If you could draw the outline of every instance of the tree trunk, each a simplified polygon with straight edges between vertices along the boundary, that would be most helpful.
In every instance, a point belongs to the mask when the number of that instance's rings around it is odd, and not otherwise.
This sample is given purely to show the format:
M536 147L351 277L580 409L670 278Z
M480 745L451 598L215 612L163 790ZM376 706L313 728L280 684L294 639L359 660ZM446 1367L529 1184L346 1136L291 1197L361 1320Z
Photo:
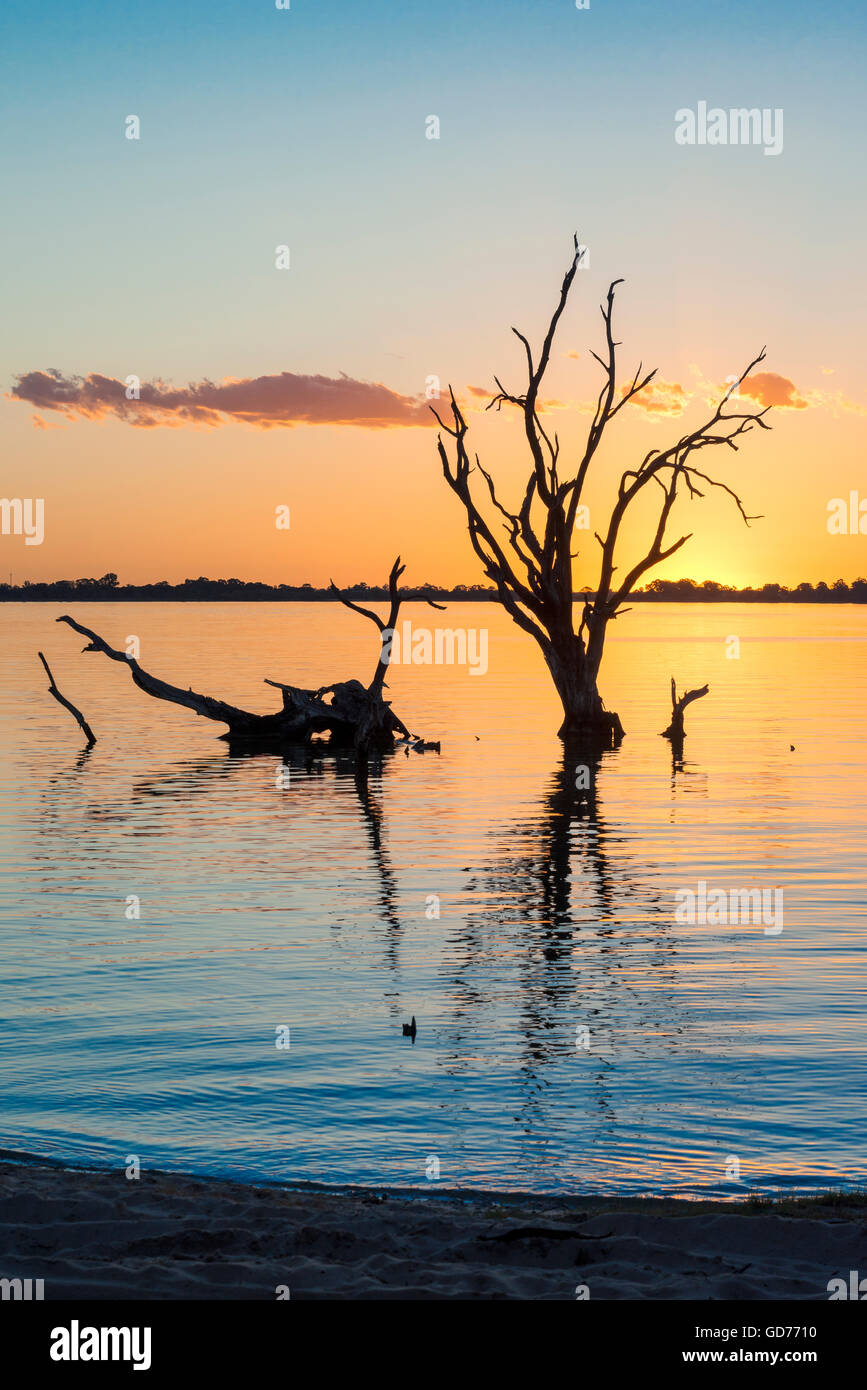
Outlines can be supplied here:
M564 721L558 732L562 739L583 740L615 747L625 735L618 714L606 710L598 690L595 670L587 658L580 640L571 632L568 637L552 644L544 654L564 710Z
M686 707L695 700L704 696L709 692L709 685L686 692L679 698L677 698L675 677L671 677L671 695L672 711L671 722L661 736L670 739L673 745L682 750L683 741L685 737L684 714Z

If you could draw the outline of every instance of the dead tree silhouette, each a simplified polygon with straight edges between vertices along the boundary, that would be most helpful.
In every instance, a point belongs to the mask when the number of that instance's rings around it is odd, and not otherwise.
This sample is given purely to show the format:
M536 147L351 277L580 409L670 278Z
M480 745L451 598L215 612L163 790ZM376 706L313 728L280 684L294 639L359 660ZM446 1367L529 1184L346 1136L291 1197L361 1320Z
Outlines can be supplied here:
M763 348L724 395L709 420L664 450L650 449L640 464L622 472L606 530L594 532L602 554L595 595L586 603L577 632L574 620L573 538L591 465L609 426L620 410L652 382L657 369L642 375L641 363L629 385L618 387L613 321L615 290L622 280L612 281L601 309L606 339L606 358L591 352L606 374L578 466L562 474L558 434L550 435L540 420L540 395L556 332L584 252L575 236L574 253L537 358L523 333L513 328L526 353L528 382L523 393L509 392L495 376L497 391L487 408L512 405L521 411L531 466L521 502L514 512L501 501L493 476L467 448L467 422L450 386L451 424L432 408L451 445L438 435L438 452L446 482L464 506L471 544L512 620L539 643L565 713L559 736L614 744L625 732L617 714L605 708L597 683L608 624L625 610L624 603L645 573L678 552L692 532L666 543L666 528L677 496L703 497L702 487L718 487L730 495L747 525L752 520L734 489L698 468L691 458L706 448L722 445L737 450L737 440L755 425L769 429L763 418L770 406L756 412L724 411L725 404L766 354ZM657 524L649 548L615 583L615 554L623 520L651 483L661 494ZM479 491L489 502L478 501L471 483L474 472L484 481ZM489 518L491 510L499 514L500 526Z

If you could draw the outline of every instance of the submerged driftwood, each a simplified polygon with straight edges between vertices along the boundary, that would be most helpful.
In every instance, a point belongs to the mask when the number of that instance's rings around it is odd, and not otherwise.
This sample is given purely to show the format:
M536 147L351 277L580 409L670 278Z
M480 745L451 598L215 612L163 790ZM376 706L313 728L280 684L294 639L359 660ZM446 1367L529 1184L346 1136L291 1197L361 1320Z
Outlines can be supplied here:
M708 694L709 690L709 684L686 692L678 698L676 692L675 678L671 677L671 692L672 710L671 721L666 730L662 732L661 736L670 739L673 745L682 745L685 736L684 713L687 706L694 701Z
M86 737L87 741L86 748L90 749L96 742L96 737L82 714L57 688L53 675L44 654L40 651L38 655L49 678L49 693L65 708L74 716Z
M99 652L128 667L134 684L150 696L193 710L197 715L226 725L228 731L219 737L241 749L265 751L307 741L315 734L329 734L333 743L352 746L359 752L392 746L398 733L415 747L415 738L383 697L387 662L378 659L373 679L367 687L354 678L317 689L307 689L266 678L265 683L282 691L283 708L278 712L261 716L209 696L172 685L144 670L135 658L111 646L100 635L66 615L56 619L89 639L84 652ZM398 593L397 582L404 569L398 556L389 575L390 611L387 622L371 611L362 609L347 599L340 599L346 606L374 621L382 634L394 627L402 600L414 596Z

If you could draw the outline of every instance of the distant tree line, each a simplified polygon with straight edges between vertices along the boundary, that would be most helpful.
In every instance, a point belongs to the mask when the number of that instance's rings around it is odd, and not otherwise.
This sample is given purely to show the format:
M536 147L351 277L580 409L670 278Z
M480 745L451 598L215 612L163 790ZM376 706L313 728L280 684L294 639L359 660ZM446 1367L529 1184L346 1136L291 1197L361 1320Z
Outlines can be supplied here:
M339 602L344 598L373 601L386 601L390 598L388 585L370 585L364 582L341 587L338 593L327 587L316 587L308 583L297 585L276 585L233 578L225 579L189 578L176 585L164 580L138 585L121 585L116 574L109 573L99 578L84 578L46 582L24 581L22 585L0 584L0 600L15 601L226 601L318 601ZM459 585L453 588L425 584L413 587L412 592L424 598L476 601L496 598L496 591L488 585Z
M858 603L867 602L867 579L859 577L849 584L839 578L830 585L822 581L814 585L803 581L792 589L776 583L767 583L759 587L738 588L709 580L699 584L690 579L673 580L655 579L644 591L632 595L633 599L653 600L669 602L697 601L704 602L799 602L820 603L829 602Z
M22 585L0 584L0 600L13 601L245 601L340 601L343 597L355 600L386 601L390 597L386 586L363 583L341 587L339 596L332 590L307 583L299 585L271 585L254 580L196 578L174 585L165 580L139 585L119 584L117 574L109 573L99 578L64 579L51 582L24 581ZM793 588L774 583L742 589L710 580L699 583L690 579L669 580L657 579L644 589L630 595L630 601L692 602L748 602L867 603L867 579L857 578L850 585L839 578L830 585L822 581L814 585L804 581ZM481 584L446 587L425 583L412 589L419 598L440 601L497 601L497 589ZM575 600L593 600L592 591L576 591Z

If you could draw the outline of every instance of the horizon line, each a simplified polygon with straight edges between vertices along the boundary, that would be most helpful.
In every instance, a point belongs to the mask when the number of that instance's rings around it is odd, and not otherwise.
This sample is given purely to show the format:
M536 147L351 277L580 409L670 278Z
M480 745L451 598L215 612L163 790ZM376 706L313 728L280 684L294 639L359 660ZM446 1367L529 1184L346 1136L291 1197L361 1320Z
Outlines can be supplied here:
M309 600L341 602L344 597L366 597L373 601L388 601L389 586L360 580L343 586L318 586L309 582L272 584L262 580L244 580L236 577L212 579L203 575L174 583L164 580L120 584L114 571L97 578L87 577L51 580L24 580L19 584L0 582L0 598L6 601L26 594L30 601L49 601L54 598L85 599L137 599L145 601L192 596L192 590L217 590L254 599L280 598L286 601ZM867 579L803 581L791 588L776 581L740 587L709 579L698 581L685 577L678 579L658 579L629 595L631 600L646 601L682 600L715 602L745 598L776 602L790 600L802 602L818 594L820 602L841 601L867 602ZM479 583L448 586L427 582L399 590L405 603L430 596L458 601L498 601L497 587ZM591 585L573 589L573 600L589 600L597 592ZM213 591L206 598L214 599Z

